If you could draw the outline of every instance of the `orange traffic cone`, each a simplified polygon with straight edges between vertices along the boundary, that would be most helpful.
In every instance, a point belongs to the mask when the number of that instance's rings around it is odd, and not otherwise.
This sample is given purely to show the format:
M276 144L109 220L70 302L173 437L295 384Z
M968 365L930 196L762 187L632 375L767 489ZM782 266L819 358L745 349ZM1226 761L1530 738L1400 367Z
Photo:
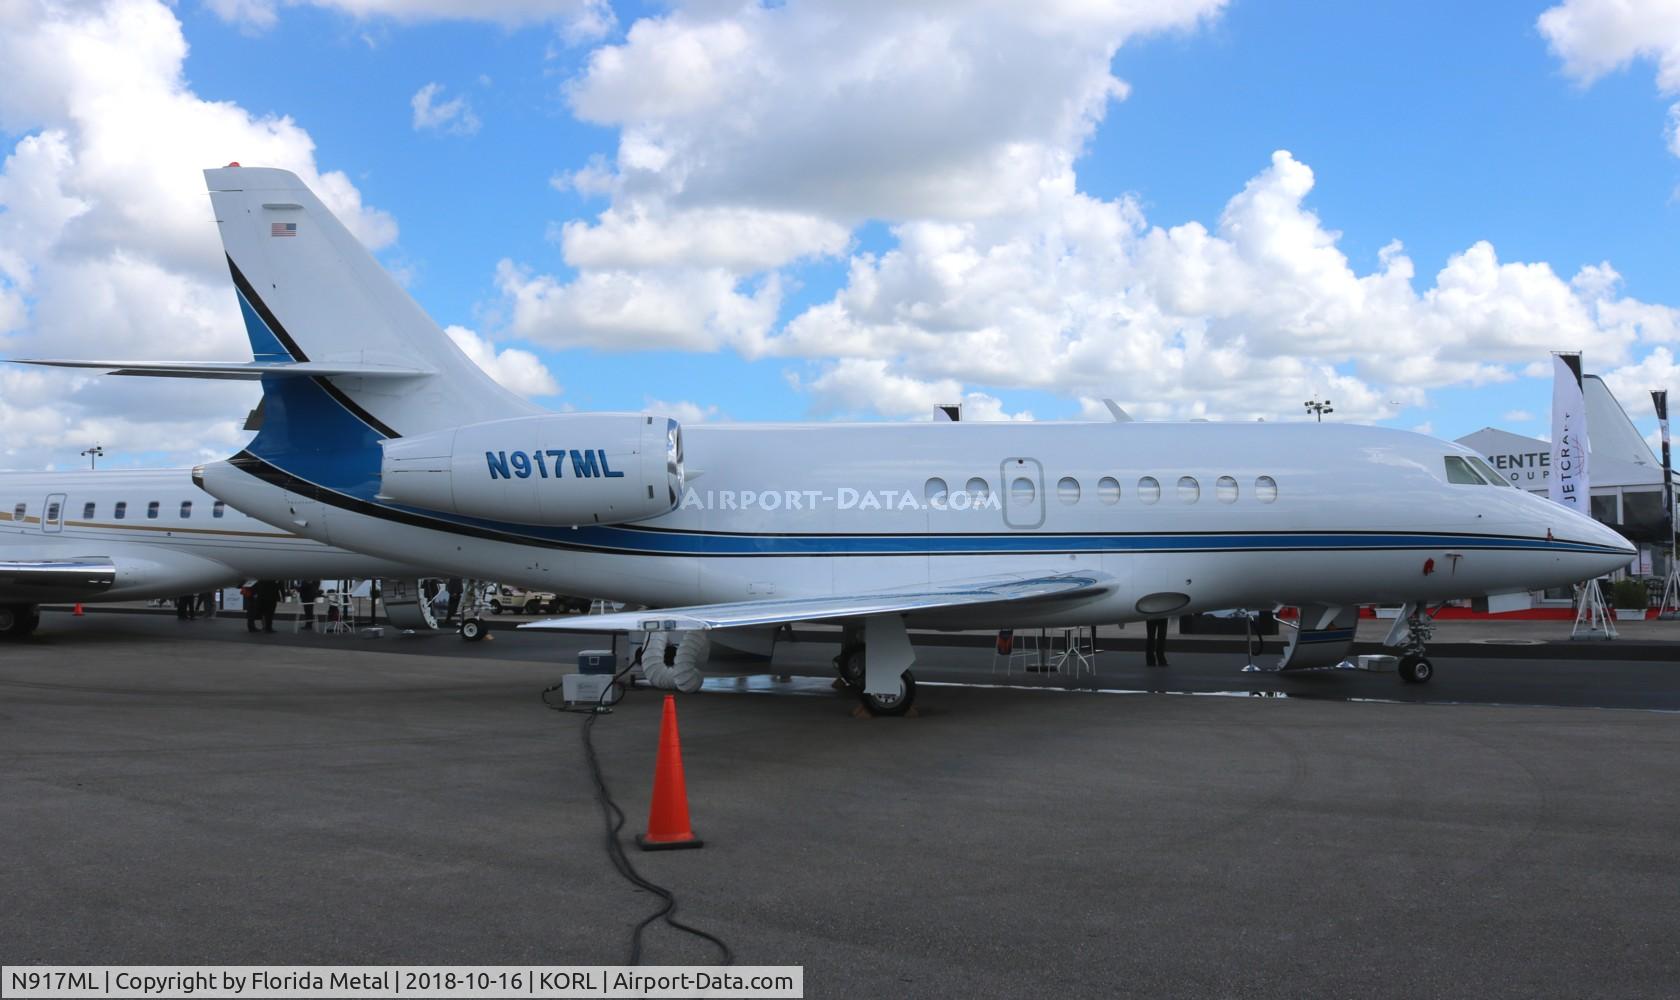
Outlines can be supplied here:
M83 616L84 614L83 607L81 602L76 602L73 609L73 616Z
M636 838L642 850L664 850L702 847L702 842L691 829L677 723L674 696L667 695L664 702L654 783L647 833Z

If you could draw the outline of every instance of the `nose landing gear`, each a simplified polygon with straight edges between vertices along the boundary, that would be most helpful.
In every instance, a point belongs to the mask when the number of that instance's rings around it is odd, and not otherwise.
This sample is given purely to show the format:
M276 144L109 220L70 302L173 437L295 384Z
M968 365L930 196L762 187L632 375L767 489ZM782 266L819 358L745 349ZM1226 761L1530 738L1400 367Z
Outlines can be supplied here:
M1403 682L1411 684L1427 683L1433 678L1434 668L1426 653L1425 644L1433 635L1432 619L1422 613L1418 604L1407 604L1391 635L1387 644L1400 646L1404 654L1398 662L1398 674ZM1396 643L1396 634L1404 625L1405 635Z

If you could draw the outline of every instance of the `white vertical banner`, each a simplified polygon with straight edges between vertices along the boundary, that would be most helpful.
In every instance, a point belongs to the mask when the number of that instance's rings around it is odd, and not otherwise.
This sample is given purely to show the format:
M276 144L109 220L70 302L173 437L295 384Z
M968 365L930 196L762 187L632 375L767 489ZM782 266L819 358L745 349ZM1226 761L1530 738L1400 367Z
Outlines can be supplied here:
M1591 516L1590 490L1587 452L1588 432L1581 378L1581 354L1554 354L1554 381L1551 422L1551 474L1549 478L1549 498L1586 516Z
M1659 420L1664 492L1664 509L1667 520L1666 528L1671 537L1675 531L1671 441L1668 408L1668 393L1666 389L1651 391L1654 407Z

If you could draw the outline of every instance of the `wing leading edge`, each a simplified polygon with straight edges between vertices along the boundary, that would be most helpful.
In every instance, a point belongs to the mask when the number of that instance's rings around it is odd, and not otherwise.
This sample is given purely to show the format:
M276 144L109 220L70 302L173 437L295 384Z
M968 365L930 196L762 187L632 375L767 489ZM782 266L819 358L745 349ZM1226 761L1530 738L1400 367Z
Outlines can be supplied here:
M520 625L522 629L586 632L664 631L750 627L806 621L842 619L985 605L1001 605L1104 594L1112 584L1108 578L1094 572L1031 577L992 578L872 593L795 598L781 598L551 619Z

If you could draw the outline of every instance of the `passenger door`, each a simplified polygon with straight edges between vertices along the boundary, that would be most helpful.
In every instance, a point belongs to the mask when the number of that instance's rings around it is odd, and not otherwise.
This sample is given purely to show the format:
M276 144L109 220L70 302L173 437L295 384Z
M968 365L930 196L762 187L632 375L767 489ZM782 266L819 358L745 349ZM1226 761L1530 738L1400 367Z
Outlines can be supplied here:
M1040 527L1045 520L1044 494L1042 468L1037 460L1025 457L1006 458L1001 466L999 488L1003 505L1005 524L1012 528L1029 529Z

